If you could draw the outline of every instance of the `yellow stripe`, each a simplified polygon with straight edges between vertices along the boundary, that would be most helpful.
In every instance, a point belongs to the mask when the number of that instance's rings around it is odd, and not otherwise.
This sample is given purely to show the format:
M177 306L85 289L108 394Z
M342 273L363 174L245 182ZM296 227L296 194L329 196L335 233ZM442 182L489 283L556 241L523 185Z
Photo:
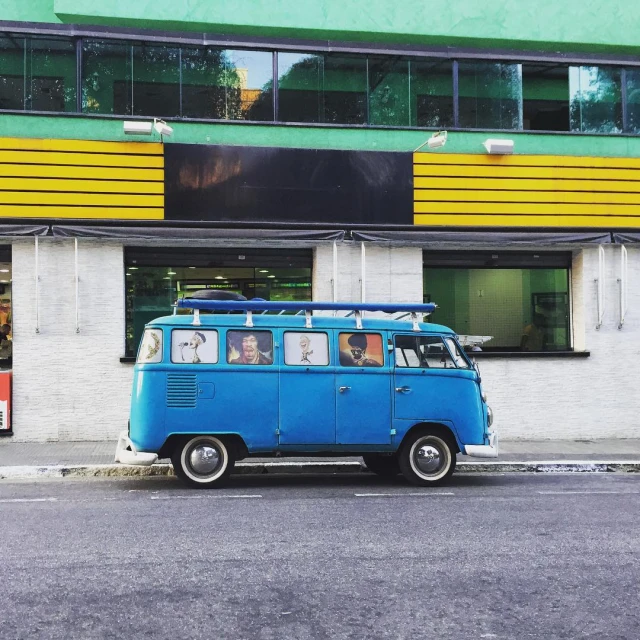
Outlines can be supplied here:
M165 198L161 195L112 194L72 193L49 193L0 191L0 204L62 205L103 206L117 206L132 207L136 206L151 207L163 207Z
M50 164L64 165L138 167L145 168L162 168L164 164L164 156L141 156L135 155L90 153L22 151L0 151L0 163L37 164L51 165Z
M454 227L459 226L489 226L498 227L502 226L519 227L580 227L603 228L614 227L637 228L640 224L640 217L570 216L543 216L477 215L414 215L414 225L425 225Z
M640 180L640 169L601 169L550 167L470 166L421 165L414 165L414 176L459 177L518 178L569 179L585 179Z
M162 143L136 142L110 142L86 140L36 139L17 138L0 138L0 150L29 150L52 151L68 151L102 153L129 154L163 155L164 151Z
M96 179L129 181L140 180L164 182L164 171L160 169L121 168L103 167L28 165L12 164L0 164L0 176L25 177L60 178Z
M556 167L628 168L640 169L640 158L602 157L580 156L536 155L507 155L503 156L482 154L453 154L431 153L413 153L414 164L433 165L478 165L502 167L507 166Z
M41 192L55 191L74 192L104 193L164 194L164 183L159 181L153 182L137 182L121 180L117 181L107 180L81 180L38 178L6 178L0 177L0 190L6 190L26 192L32 191Z
M39 206L28 206L0 205L0 217L31 218L66 218L89 219L123 219L160 220L164 218L163 208L137 208L117 207L109 208L75 207L53 206L49 207Z
M626 215L637 216L640 222L640 207L633 205L597 204L593 205L571 204L506 203L431 202L415 202L414 207L414 213L450 213L483 214L504 214L521 215L528 214L535 215L539 214L554 215Z
M560 190L564 191L609 192L640 192L640 181L576 180L526 179L492 178L416 177L413 184L417 188L475 190L547 191Z
M493 191L437 190L414 190L414 201L439 202L510 202L533 203L581 203L589 205L595 203L634 204L640 204L640 193L600 193L578 192L546 191Z

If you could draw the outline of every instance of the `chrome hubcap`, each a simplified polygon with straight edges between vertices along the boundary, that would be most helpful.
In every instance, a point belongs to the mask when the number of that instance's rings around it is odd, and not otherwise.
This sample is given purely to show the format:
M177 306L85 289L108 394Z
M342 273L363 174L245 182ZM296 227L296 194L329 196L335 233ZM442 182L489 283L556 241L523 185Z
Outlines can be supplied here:
M202 444L195 446L189 454L189 464L195 473L202 475L208 475L213 473L220 465L222 457L217 449L211 446Z
M443 457L439 449L434 446L426 444L416 448L414 456L416 467L423 473L428 474L432 474L438 471L441 467L443 463Z

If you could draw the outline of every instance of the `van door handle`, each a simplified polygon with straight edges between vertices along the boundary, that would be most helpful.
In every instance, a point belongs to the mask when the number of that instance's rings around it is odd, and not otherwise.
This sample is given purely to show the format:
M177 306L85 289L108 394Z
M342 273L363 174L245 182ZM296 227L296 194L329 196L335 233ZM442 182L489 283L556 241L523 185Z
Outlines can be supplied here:
M397 387L395 388L396 392L403 393L409 393L411 392L411 388L407 386L402 386L404 387Z
M342 393L343 393L346 391L351 389L351 387L349 386L340 386L339 388L339 392Z

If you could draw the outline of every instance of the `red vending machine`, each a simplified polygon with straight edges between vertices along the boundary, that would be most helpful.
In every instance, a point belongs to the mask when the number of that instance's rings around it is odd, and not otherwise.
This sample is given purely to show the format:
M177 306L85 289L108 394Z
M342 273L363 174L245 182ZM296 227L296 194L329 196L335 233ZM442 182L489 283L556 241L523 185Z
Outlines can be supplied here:
M10 417L11 407L12 371L11 370L0 371L0 434L11 433L11 421Z

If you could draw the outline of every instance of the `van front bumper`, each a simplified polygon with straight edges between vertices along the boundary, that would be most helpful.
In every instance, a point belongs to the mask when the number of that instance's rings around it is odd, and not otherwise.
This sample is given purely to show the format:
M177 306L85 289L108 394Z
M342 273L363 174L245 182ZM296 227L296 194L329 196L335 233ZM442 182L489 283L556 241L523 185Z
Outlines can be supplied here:
M123 464L139 466L149 466L156 462L158 458L157 453L139 452L129 437L127 431L122 431L119 436L116 448L115 461Z
M464 445L465 454L473 457L486 458L494 458L498 457L498 434L494 431L489 433L489 443L485 445Z

